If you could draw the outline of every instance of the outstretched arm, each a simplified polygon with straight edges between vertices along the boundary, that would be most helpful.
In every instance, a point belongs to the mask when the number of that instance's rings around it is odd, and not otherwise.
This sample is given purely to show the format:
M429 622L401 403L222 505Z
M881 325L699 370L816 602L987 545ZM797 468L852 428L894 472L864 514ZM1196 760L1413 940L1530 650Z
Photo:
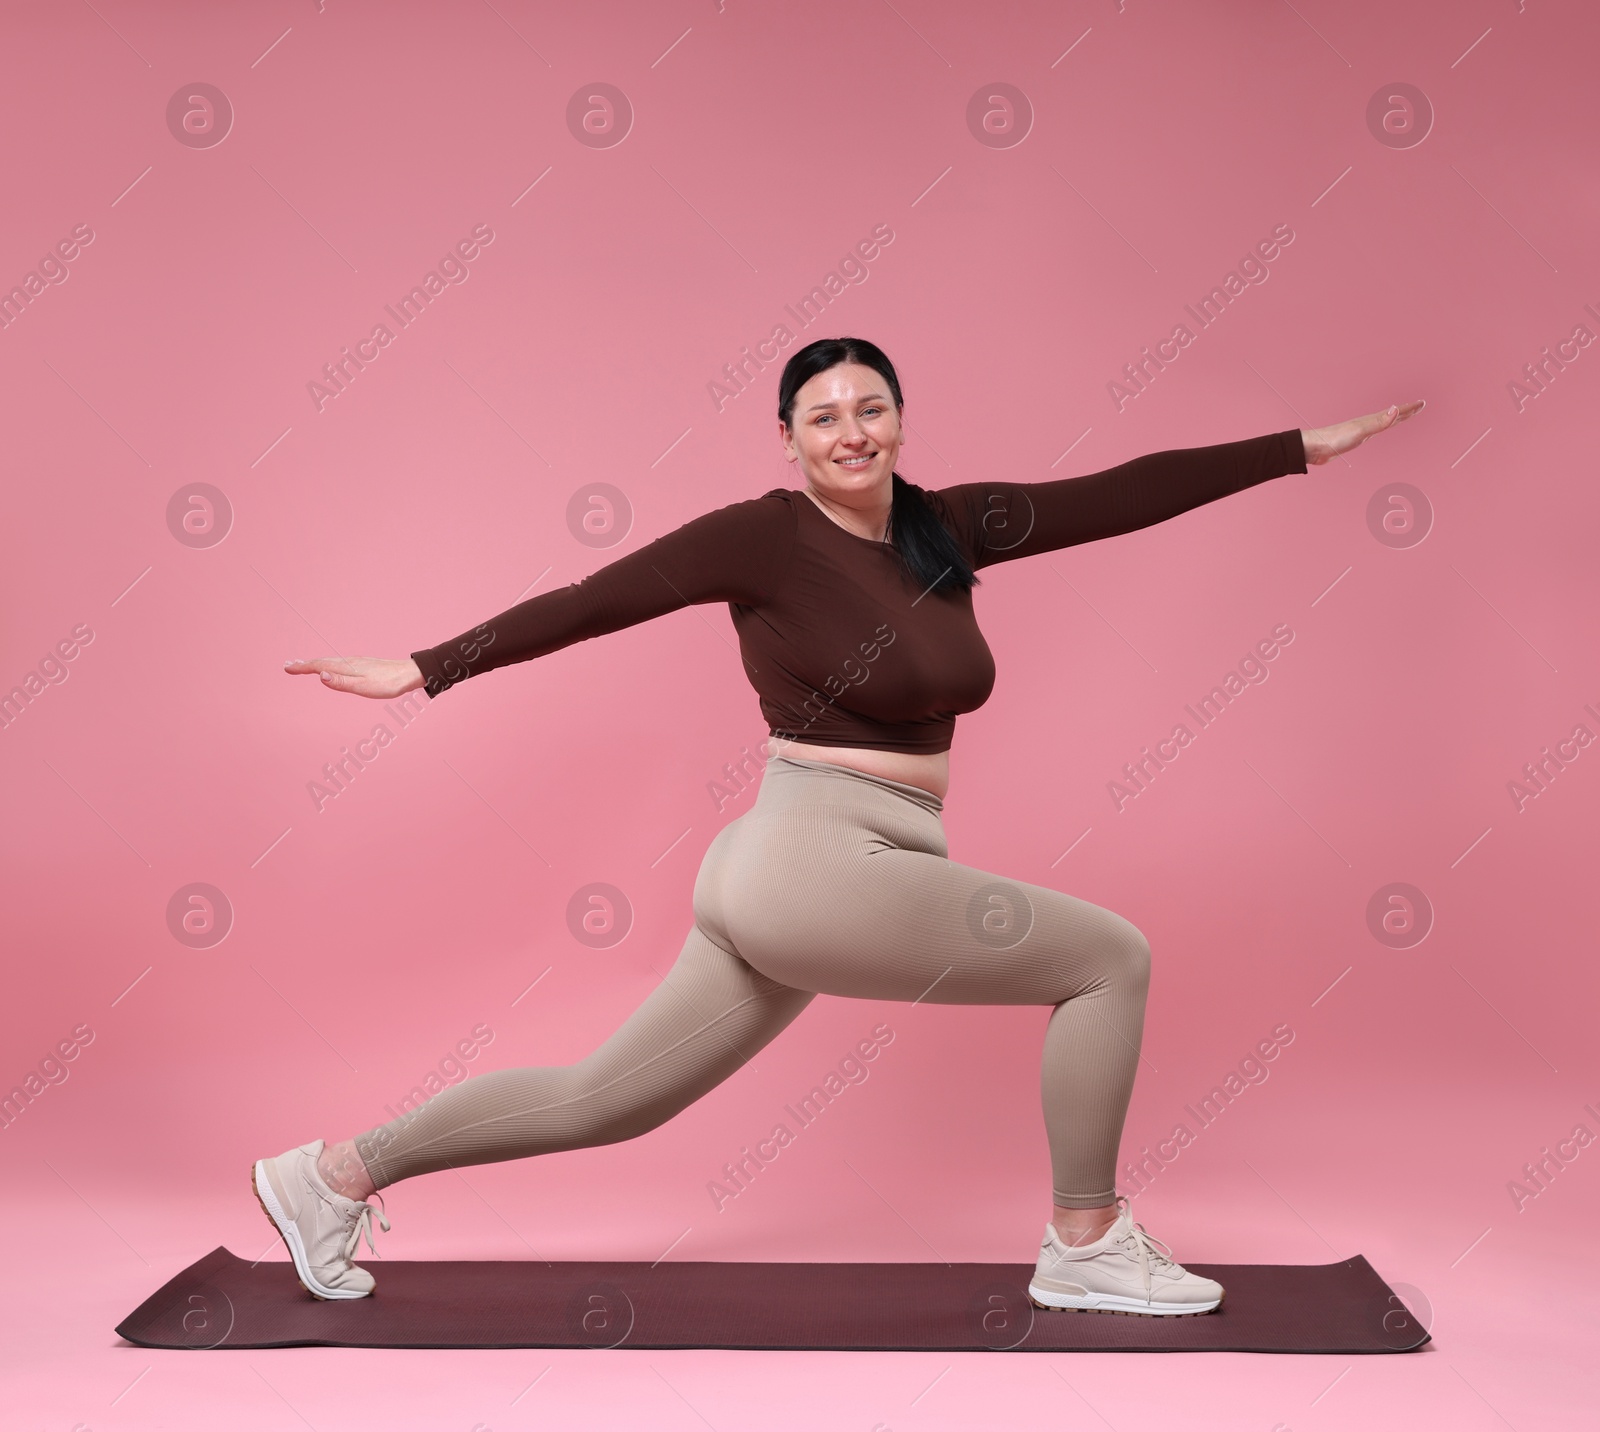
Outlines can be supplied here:
M360 657L301 660L284 664L290 675L317 674L328 688L377 699L389 699L422 686L433 697L470 676L540 656L568 645L644 621L691 604L720 601L759 605L770 600L785 572L793 541L794 515L786 501L768 496L723 507L697 518L576 583L528 599L447 642L400 659Z
M1421 401L1319 429L1292 429L1234 442L1150 453L1098 473L1040 482L977 482L939 490L951 527L968 545L979 567L1135 531L1279 476L1308 470L1309 464L1322 464L1420 409Z

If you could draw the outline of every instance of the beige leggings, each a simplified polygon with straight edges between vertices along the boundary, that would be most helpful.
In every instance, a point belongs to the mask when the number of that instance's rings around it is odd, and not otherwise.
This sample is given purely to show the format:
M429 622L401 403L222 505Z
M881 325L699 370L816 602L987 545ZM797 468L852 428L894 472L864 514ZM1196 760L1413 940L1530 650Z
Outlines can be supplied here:
M667 976L608 1040L575 1065L489 1071L443 1091L416 1110L355 1137L357 1148L378 1188L421 1173L627 1140L657 1127L733 1074L798 1016L816 993L889 1001L1054 1006L1044 1037L1041 1088L1056 1206L1094 1208L1113 1201L1119 1140L1136 1073L1149 975L1149 944L1137 928L1119 915L1049 887L1009 880L948 860L939 798L919 788L816 761L770 757L754 806L719 832L704 857L693 891L694 926Z

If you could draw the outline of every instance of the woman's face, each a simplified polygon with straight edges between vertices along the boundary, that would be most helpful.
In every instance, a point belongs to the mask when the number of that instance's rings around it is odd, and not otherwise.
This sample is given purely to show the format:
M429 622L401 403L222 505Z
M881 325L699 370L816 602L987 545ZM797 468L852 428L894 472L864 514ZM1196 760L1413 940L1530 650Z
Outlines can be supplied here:
M814 376L798 390L791 414L792 427L779 426L787 461L797 462L808 485L821 496L851 507L868 508L884 505L903 436L899 415L886 379L874 369L857 363L841 363Z

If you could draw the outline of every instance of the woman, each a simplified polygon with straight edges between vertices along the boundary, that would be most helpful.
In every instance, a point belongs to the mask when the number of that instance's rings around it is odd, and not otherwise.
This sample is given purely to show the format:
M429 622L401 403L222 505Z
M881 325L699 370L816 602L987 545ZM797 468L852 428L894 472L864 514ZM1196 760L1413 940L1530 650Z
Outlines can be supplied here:
M1115 1188L1115 1162L1140 1050L1151 953L1142 933L1123 917L1051 888L1005 880L949 860L941 820L954 718L986 701L996 672L970 600L977 568L1138 529L1274 477L1323 463L1420 410L1420 401L1332 426L1145 456L1095 475L1032 483L982 481L926 492L893 472L903 439L901 387L888 357L866 340L843 338L811 343L788 359L779 387L779 438L805 482L705 514L571 586L529 599L454 640L399 660L360 657L287 662L335 690L386 700L423 686L434 699L458 681L699 602L727 601L772 740L756 803L713 838L693 888L694 925L670 973L607 1042L573 1066L494 1070L442 1091L419 1109L330 1147L320 1139L254 1165L253 1184L310 1293L329 1299L367 1296L375 1279L351 1260L364 1230L371 1247L371 1193L414 1174L630 1139L658 1126L739 1069L821 993L879 1000L1050 1005L1040 1087L1053 1171L1053 1210L1028 1292L1039 1307L1162 1315L1204 1314L1221 1305L1223 1287L1186 1271L1147 1235Z

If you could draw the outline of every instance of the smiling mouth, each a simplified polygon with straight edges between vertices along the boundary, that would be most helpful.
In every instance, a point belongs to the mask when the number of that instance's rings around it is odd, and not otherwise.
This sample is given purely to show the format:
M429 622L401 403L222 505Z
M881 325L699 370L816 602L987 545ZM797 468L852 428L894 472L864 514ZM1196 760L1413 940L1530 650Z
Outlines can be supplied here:
M849 469L856 470L866 466L878 455L874 453L863 455L847 459L835 459L834 462Z

